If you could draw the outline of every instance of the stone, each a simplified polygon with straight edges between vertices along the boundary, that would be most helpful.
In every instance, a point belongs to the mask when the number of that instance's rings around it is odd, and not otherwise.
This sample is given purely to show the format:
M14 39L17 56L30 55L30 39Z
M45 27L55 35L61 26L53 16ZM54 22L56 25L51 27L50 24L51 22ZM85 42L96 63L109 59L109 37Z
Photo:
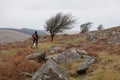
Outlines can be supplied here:
M108 36L112 36L112 33L109 29L107 32Z
M49 56L46 58L51 58L57 62L61 64L62 63L69 63L75 61L80 60L80 56L81 57L77 52L75 48L70 48L72 49L69 49L61 53Z
M115 35L116 33L116 31L112 31L112 35Z
M85 50L81 49L82 50L77 49L77 53L80 55L87 55L87 52Z
M95 63L96 59L90 56L86 55L83 56L83 57L85 60L85 62L84 62L80 65L76 71L78 74L86 74L87 71L92 64Z
M45 60L46 56L46 52L45 51L41 51L43 52L33 53L25 57L30 60L36 60L34 61L40 62L41 60Z
M88 33L86 36L86 40L90 40L89 41L93 40L93 38L92 33Z
M64 48L57 46L54 45L52 46L51 47L50 53L53 54L59 52L57 51L61 51L66 50Z
M75 44L75 47L82 47L86 44L85 43L81 43L79 44Z
M89 67L89 65L85 63L84 63L82 64L81 64L77 70L77 74L86 74L87 71Z
M113 46L113 42L110 41L106 43L111 46L112 44Z
M49 59L46 63L42 65L40 69L36 72L32 78L32 80L66 80L71 76L61 68L60 69L60 65L59 67L52 59Z
M96 32L92 33L88 33L86 37L86 40L93 41L97 39L98 37L102 36L102 35Z
M31 73L27 72L22 72L21 75L29 77L32 77L33 75Z
M103 35L99 35L101 34L96 32L94 33L93 34L93 39L95 39Z
M120 45L120 42L118 42L115 44L116 46Z
M116 39L117 42L120 42L120 37L119 35Z

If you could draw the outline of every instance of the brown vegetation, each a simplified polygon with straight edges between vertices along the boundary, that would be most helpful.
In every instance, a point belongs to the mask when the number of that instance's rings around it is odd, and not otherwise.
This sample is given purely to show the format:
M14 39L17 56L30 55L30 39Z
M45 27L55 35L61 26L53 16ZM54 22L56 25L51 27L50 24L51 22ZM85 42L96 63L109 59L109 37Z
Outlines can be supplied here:
M50 52L49 52L51 44L50 41L50 36L46 35L45 37L44 35L44 41L40 38L39 44L39 48L37 49L33 49L29 46L31 46L31 39L21 42L7 43L9 44L0 45L0 80L24 80L28 77L21 75L22 72L27 72L32 73L32 74L36 72L44 62L45 61L38 63L34 61L25 59L25 57L29 54L43 50L46 50L47 52L47 56L50 55ZM102 52L110 54L115 55L115 54L120 55L120 45L112 45L110 46L106 44L107 41L103 39L103 43L94 43L90 41L87 41L85 37L85 34L76 34L72 35L56 35L53 43L58 45L66 49L68 49L72 47L75 47L81 49L86 50L88 54L94 56L98 56L99 58L99 54L104 53ZM84 45L83 46L79 46L80 43L84 43ZM105 31L99 31L102 33ZM98 63L99 64L94 64L96 65L100 64ZM92 66L95 67L96 69L96 66ZM72 69L71 71L68 72L72 72ZM78 46L75 45L77 44ZM117 28L116 30L118 30ZM92 72L91 70L90 72Z

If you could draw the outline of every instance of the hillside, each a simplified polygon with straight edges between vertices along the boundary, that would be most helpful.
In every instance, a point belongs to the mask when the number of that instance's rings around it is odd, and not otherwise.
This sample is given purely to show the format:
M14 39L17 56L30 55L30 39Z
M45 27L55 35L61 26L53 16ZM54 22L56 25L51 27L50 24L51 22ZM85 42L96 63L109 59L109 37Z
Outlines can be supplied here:
M60 67L71 76L68 80L120 80L120 74L119 76L120 70L120 26L119 26L117 27L116 27L104 30L97 31L93 31L85 34L77 34L67 35L69 34L63 35L65 34L57 35L55 36L54 41L52 44L50 41L50 36L48 35L40 36L44 38L40 38L39 41L39 45L38 49L35 49L31 48L31 39L21 42L7 43L9 44L0 45L0 80L31 80L31 75L33 76L39 69L44 64L49 60L47 59L52 57L56 59L55 60L58 58L58 62L56 61L57 65ZM73 61L71 60L79 59L79 57L73 54L71 55L66 56L66 52L67 54L74 48L79 51L79 50L87 53L87 55L92 57L96 59L95 63L94 63L90 66L86 72L86 74L78 74L76 71L80 64L81 65L84 60L83 61L83 57L80 57L81 59L77 61ZM45 51L46 53L46 60L38 61L37 58L34 58L30 60L25 57L27 56L34 53L43 52L41 51ZM57 57L56 56L56 55L61 56L59 55L63 54L62 57ZM70 63L65 63L64 65L65 60L67 62L71 61ZM72 52L75 53L74 49ZM73 59L68 59L68 58L72 58ZM54 73L55 74L56 73L52 72L50 73ZM62 63L63 61L63 64L59 64Z
M17 29L11 28L0 28L6 30L10 30L19 32L24 33L30 35L31 35L36 31L37 31L39 35L43 35L48 33L47 32L43 30L38 30L26 28Z
M28 35L24 33L19 32L11 30L6 30L0 29L0 44L9 42L22 41L27 39L30 38L30 35Z

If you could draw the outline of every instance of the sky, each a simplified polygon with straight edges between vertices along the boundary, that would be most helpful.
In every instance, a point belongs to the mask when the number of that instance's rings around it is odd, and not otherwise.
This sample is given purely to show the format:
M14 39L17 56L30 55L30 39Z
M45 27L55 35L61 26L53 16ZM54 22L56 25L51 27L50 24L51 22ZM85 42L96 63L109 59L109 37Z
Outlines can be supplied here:
M96 29L98 25L103 24L104 29L105 28L108 28L118 26L120 25L120 0L0 0L0 28L19 28L17 29L24 28L29 28L33 29L44 30L45 22L49 19L54 16L58 13L60 12L64 14L71 14L75 19L76 17L77 21L72 30L75 31L81 30L80 29L80 25L87 22L93 22L92 29Z

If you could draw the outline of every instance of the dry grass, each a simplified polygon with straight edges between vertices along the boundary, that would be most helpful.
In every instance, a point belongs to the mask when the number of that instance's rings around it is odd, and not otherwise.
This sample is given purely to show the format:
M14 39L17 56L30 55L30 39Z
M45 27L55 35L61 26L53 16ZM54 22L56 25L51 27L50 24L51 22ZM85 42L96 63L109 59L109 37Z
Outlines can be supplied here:
M106 52L101 52L103 53L100 53L98 57L98 61L90 67L88 71L87 72L87 77L83 78L81 77L84 75L81 75L73 74L77 76L73 76L73 77L69 79L72 80L120 80L120 56L116 55L112 54L114 55L107 54ZM74 68L73 70L75 70Z
M66 49L68 49L72 47L75 47L81 49L81 48L87 51L89 55L95 56L99 58L98 59L97 63L93 64L90 68L87 73L87 76L81 75L76 74L76 71L75 71L78 65L78 63L81 63L81 61L77 61L73 63L66 64L61 65L65 70L69 72L71 76L72 76L70 80L120 80L120 46L115 45L111 46L106 45L106 41L103 40L104 43L96 43L98 44L88 41L86 41L85 35L76 34L74 35L66 35L68 36L59 35L55 37L53 44L57 44L62 47ZM4 45L0 45L0 80L29 80L29 77L23 76L20 74L23 72L28 72L32 73L36 72L39 68L44 62L39 63L25 59L25 56L34 52L38 52L46 49L48 56L50 52L49 51L52 44L51 44L50 40L50 36L46 35L45 37L46 37L44 41L43 42L40 38L38 49L33 49L29 46L31 46L31 39L22 42L18 42L10 43ZM76 47L75 44L80 44L81 42L86 44L84 46Z

